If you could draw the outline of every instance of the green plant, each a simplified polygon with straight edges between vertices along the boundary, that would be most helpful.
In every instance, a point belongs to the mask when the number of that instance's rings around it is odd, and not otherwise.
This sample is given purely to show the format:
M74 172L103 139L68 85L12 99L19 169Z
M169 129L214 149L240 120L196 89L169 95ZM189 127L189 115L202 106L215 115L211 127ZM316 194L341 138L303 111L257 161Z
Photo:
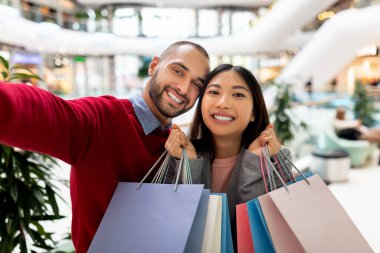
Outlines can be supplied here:
M148 76L148 72L149 66L151 62L152 58L148 57L141 57L141 65L138 70L138 77L142 79Z
M307 125L302 120L298 123L295 122L295 116L290 114L292 105L294 104L294 95L291 90L291 85L287 84L277 83L279 84L274 84L277 89L277 93L275 98L274 105L270 113L277 137L283 143L287 143L291 141L294 137L294 129L299 129L300 127L307 130Z
M0 64L1 76L0 80L6 81L8 82L16 80L35 79L42 81L42 80L39 76L35 74L30 70L19 65L10 66L8 61L0 55Z
M56 164L55 160L47 156L11 147L4 145L0 145L0 252L11 252L18 249L21 252L35 252L37 248L46 250L54 248L56 244L52 237L52 233L46 231L40 223L46 221L53 221L64 217L60 215L56 199L58 195L56 187L54 183L58 181L53 175L52 169ZM42 79L30 71L19 66L10 67L8 61L0 56L0 67L2 79L6 81L31 79L36 78L40 80Z
M375 122L375 120L373 116L375 112L375 107L373 99L368 95L366 90L363 84L359 81L357 81L355 85L354 95L353 93L352 99L354 102L354 106L353 110L355 118L361 120L363 125L365 125L369 127L372 126Z

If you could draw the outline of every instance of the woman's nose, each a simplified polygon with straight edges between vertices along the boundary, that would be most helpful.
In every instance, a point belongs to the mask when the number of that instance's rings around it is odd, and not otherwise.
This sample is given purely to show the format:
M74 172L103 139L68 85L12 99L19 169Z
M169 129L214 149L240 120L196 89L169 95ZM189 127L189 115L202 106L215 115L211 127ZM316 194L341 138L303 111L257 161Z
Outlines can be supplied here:
M216 104L217 107L222 108L230 108L231 105L230 104L229 98L227 96L223 95L221 95Z

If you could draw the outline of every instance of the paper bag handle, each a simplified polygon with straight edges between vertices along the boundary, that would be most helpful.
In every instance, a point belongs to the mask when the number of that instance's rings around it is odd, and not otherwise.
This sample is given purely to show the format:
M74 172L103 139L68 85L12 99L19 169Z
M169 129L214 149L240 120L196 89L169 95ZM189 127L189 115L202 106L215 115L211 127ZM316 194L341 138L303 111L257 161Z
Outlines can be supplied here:
M136 188L138 191L146 179L152 172L159 163L164 157L165 156L164 160L160 166L152 181L152 183L159 183L163 182L163 178L165 178L169 167L171 157L169 153L165 150L153 165L144 177L137 186ZM186 184L192 184L192 179L190 169L189 161L186 150L182 148L182 152L178 171L176 176L176 180L174 186L174 191L177 191L178 187L179 179L179 177L183 170L184 170L183 178L183 182Z

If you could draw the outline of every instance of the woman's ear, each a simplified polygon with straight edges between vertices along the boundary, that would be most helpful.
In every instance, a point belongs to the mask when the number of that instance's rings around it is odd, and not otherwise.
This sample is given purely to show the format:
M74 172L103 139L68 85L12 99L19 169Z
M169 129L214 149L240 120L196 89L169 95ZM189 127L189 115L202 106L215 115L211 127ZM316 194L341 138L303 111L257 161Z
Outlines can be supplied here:
M153 76L155 72L160 61L159 57L154 57L151 62L148 69L148 74L149 76Z
M255 115L251 115L250 121L253 122L255 121Z

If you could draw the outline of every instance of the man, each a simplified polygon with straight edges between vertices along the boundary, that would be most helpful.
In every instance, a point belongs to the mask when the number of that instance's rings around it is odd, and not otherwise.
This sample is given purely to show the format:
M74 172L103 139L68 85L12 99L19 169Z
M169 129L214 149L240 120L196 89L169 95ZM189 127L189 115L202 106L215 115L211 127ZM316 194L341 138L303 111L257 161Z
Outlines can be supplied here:
M174 43L165 50L160 57L155 57L150 64L148 72L150 77L144 91L131 99L119 99L109 96L94 98L89 97L66 101L46 91L25 85L0 83L0 143L47 154L58 158L72 165L70 180L70 189L72 204L72 239L77 252L86 252L106 210L115 189L119 181L140 181L155 161L164 150L164 145L169 132L171 118L186 112L194 105L209 69L209 60L207 52L200 46L190 42L183 41Z

